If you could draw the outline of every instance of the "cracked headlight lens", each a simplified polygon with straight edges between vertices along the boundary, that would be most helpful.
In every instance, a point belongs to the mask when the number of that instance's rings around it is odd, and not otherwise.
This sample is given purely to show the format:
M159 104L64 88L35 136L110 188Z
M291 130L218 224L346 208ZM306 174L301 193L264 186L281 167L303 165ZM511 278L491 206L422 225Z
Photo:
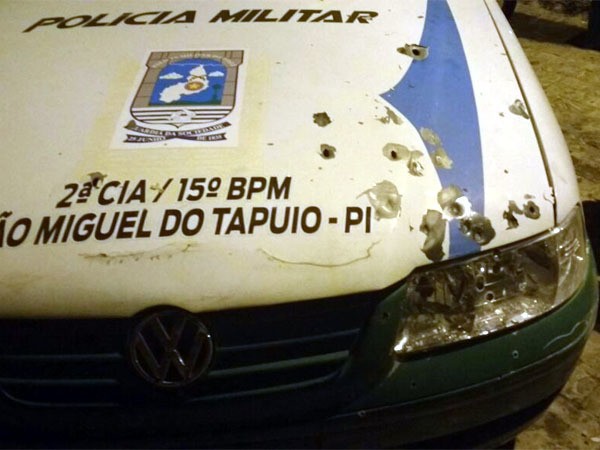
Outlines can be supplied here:
M567 300L583 282L587 265L586 243L581 208L577 207L559 226L543 236L515 246L496 251L468 260L413 274L407 279L407 297L401 307L401 319L394 351L399 355L415 353L487 335L519 325L542 315L555 308Z

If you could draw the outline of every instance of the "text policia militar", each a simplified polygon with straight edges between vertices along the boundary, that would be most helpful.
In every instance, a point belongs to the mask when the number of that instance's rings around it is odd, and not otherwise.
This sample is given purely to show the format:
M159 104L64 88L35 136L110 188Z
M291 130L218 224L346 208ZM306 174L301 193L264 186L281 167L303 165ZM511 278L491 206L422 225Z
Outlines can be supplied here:
M101 241L120 239L145 239L153 237L164 238L176 236L190 237L202 234L230 236L261 233L273 235L292 234L313 234L329 226L343 233L371 233L373 213L371 206L344 206L332 214L327 214L318 205L288 205L292 189L292 177L233 177L226 179L219 177L201 177L169 178L161 182L152 183L147 180L106 180L106 174L91 173L89 182L66 184L52 214L37 216L23 216L14 211L0 211L0 248L18 247L24 244L45 245L74 242ZM170 207L162 207L165 202Z
M208 23L221 23L225 22L242 23L286 23L290 22L305 23L326 23L367 24L379 14L373 11L358 11L344 12L340 10L302 9L290 9L279 11L275 11L271 9L253 9L231 10L225 9L220 11L209 19ZM41 27L50 27L61 30L81 27L85 28L124 25L157 25L194 23L196 18L196 11L191 10L181 12L165 11L154 11L134 13L128 12L117 14L104 13L100 14L82 14L69 17L59 16L42 18L22 31L28 32Z

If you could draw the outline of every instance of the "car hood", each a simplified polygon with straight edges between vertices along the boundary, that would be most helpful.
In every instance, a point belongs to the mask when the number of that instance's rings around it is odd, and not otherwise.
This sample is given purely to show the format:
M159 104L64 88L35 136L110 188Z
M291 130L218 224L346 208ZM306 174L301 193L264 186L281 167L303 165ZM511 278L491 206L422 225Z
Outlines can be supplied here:
M5 315L68 316L125 316L154 305L174 305L195 311L253 306L379 290L400 281L417 267L452 258L462 257L528 237L554 226L553 199L532 122L515 73L484 2L440 1L374 1L324 2L224 2L158 3L4 3L2 65L4 69L2 122L0 256L0 312Z

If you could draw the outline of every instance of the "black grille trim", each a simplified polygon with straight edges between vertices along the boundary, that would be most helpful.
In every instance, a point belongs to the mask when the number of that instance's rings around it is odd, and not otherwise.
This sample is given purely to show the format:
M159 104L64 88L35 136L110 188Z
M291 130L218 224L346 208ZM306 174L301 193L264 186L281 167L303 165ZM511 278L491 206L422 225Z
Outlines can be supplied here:
M215 342L215 358L207 375L186 393L187 402L193 403L293 391L325 384L337 378L348 361L364 327L377 304L385 296L381 292L328 299L198 314L209 329ZM0 389L7 400L31 407L117 407L131 404L131 387L136 385L143 390L146 382L137 378L127 361L126 342L135 319L27 319L23 320L0 320Z

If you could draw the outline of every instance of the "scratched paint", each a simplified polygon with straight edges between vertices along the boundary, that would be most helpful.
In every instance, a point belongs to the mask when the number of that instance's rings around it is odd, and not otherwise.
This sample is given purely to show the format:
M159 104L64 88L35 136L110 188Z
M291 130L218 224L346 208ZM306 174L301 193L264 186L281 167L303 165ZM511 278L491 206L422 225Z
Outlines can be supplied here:
M423 253L432 261L439 261L444 257L443 244L445 236L447 222L439 211L433 210L429 210L423 215L420 227L420 231L426 235L426 237L422 249Z
M391 181L385 180L378 183L373 187L363 192L359 196L365 195L375 210L375 215L376 219L388 219L397 218L401 211L401 197L396 186Z

